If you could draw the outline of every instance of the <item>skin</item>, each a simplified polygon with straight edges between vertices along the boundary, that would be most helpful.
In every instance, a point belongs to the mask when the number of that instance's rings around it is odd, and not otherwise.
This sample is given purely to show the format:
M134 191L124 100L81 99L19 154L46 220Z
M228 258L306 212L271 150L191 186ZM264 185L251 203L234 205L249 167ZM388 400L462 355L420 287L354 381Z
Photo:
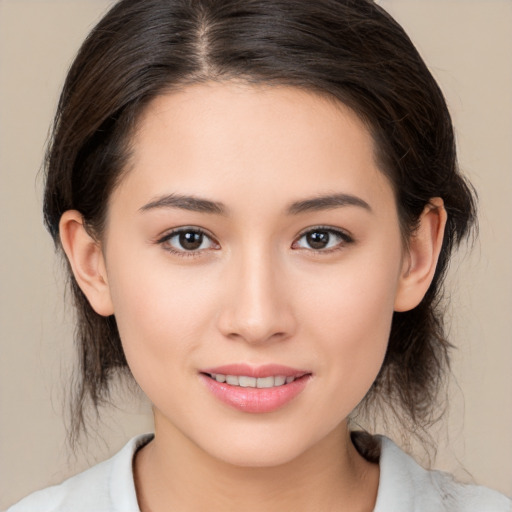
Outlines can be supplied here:
M375 164L372 139L361 120L344 105L294 88L251 86L233 82L197 85L155 99L146 110L133 137L133 153L125 176L110 198L106 231L100 242L87 235L78 211L65 212L61 221L61 239L77 279L96 312L103 315L115 314L126 356L133 375L154 406L155 439L138 453L133 466L141 510L218 510L373 511L377 493L379 469L359 455L350 441L346 420L374 382L384 358L393 312L415 308L429 287L439 253L446 216L441 200L434 198L424 211L418 230L404 249L392 186ZM288 404L270 413L247 413L224 404L209 392L199 375L201 369L232 363L263 364L276 363L306 370L312 375L303 391ZM222 204L223 212L193 211L161 200L169 195L192 196ZM290 204L340 193L355 198L347 203L290 212ZM171 230L186 227L207 232L198 250L186 251ZM330 238L327 248L313 248L307 235L317 231Z

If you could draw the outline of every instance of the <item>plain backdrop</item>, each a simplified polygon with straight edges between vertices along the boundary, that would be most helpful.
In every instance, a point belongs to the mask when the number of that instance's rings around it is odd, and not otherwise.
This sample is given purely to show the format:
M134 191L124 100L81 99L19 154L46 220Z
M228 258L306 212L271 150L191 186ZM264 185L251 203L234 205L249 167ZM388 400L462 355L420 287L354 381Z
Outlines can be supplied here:
M73 455L65 445L64 404L73 362L72 321L69 307L65 306L60 264L54 255L51 240L42 225L40 170L47 133L65 73L81 41L110 3L105 0L0 0L0 510L35 489L55 483L118 450L130 436L152 429L149 405L121 394L115 408L104 411L104 422L93 426L90 441ZM452 339L455 345L450 406L444 422L437 427L438 453L434 466L452 471L462 480L473 480L512 495L512 80L512 2L508 0L383 0L379 2L402 23L444 90L456 125L461 167L472 180L480 195L480 238L470 254L461 256L452 264L447 309Z

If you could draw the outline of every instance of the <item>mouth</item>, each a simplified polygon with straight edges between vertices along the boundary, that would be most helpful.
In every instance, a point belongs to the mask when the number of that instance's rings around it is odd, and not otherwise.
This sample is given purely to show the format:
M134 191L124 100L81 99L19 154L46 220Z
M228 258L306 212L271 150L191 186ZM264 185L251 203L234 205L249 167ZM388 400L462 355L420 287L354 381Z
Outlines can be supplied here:
M246 388L256 388L260 389L277 387L292 383L292 382L301 377L290 376L286 377L281 375L264 377L254 377L242 375L233 375L217 373L207 373L206 375L217 382L221 383L225 383L231 386L234 386Z
M279 365L266 365L258 367L244 365L228 365L201 371L200 375L208 390L220 401L240 411L248 413L265 413L277 410L289 403L303 391L311 380L312 373Z

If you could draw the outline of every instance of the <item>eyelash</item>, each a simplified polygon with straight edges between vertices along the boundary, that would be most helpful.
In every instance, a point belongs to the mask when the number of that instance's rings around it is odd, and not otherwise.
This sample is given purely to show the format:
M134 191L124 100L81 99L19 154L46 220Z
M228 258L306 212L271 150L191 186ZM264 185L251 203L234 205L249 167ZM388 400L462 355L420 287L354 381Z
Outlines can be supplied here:
M312 251L316 254L329 254L344 249L348 245L354 243L353 237L346 232L342 230L326 226L316 226L303 231L292 245L292 247L298 243L303 238L314 233L328 233L330 237L333 235L339 239L340 241L333 247L325 249L304 248L300 247L296 250L305 250Z
M317 226L302 232L297 239L293 242L292 247L297 250L306 250L311 251L317 254L328 254L342 249L355 241L349 234L344 231L330 227L324 226ZM187 227L183 227L172 231L156 241L158 244L165 245L165 250L181 257L196 257L200 256L202 252L213 249L210 247L201 249L199 248L194 250L178 249L173 248L168 242L174 238L186 233L202 236L201 245L203 244L205 238L209 240L211 244L219 246L215 239L205 231L199 228ZM301 239L315 233L328 233L329 237L333 235L341 240L334 247L318 249L303 247L295 247Z
M218 242L216 242L212 236L202 229L190 227L185 227L176 229L168 233L158 240L157 243L163 245L166 251L179 256L187 258L200 256L203 251L211 249L211 248L195 250L189 250L183 249L181 250L173 248L169 243L174 237L178 237L182 234L188 233L192 233L195 235L199 235L209 240L214 245L219 246ZM202 246L203 241L202 239L201 244Z

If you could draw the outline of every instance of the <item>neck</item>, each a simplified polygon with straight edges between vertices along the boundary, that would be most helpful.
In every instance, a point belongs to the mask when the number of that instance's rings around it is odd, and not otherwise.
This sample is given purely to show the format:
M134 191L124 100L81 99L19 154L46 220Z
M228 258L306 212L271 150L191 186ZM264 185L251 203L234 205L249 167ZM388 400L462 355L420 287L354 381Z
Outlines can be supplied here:
M209 455L179 432L167 432L156 424L154 440L137 453L134 463L135 482L141 512L159 512L165 510L193 511L203 509L213 512L231 510L249 512L293 510L297 512L332 511L370 512L374 507L378 485L379 472L378 465L370 463L361 457L352 444L346 424L342 424L325 438L293 460L281 465L269 467L243 467L230 464Z

